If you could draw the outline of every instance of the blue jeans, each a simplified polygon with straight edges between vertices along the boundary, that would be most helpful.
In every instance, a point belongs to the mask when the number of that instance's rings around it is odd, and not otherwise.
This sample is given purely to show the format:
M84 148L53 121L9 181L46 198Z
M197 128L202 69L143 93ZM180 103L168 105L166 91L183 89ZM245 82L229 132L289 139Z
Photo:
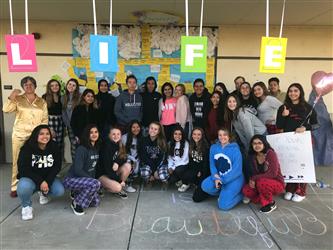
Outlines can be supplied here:
M32 202L31 198L34 192L35 192L40 189L39 188L38 186L37 188L35 183L32 179L25 177L19 178L19 182L17 188L17 192L19 199L20 197L22 207L32 206ZM55 197L58 196L62 196L64 193L64 187L62 183L59 179L55 178L52 185L49 188L49 192L48 194Z

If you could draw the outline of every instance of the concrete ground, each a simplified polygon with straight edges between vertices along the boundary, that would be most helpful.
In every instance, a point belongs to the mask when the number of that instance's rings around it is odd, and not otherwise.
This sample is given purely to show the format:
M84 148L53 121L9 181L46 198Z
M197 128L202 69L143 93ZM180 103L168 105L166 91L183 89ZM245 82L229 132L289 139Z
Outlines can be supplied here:
M68 194L58 199L53 199L48 205L40 205L36 194L33 201L34 219L30 221L21 221L21 209L18 198L9 198L10 165L0 165L1 212L0 217L1 228L0 249L333 249L333 243L333 177L333 167L327 168L317 168L317 178L332 186L328 188L317 188L314 184L308 187L307 199L300 203L295 203L277 198L278 209L267 215L258 212L259 207L252 204L248 205L240 204L229 212L218 211L216 197L199 204L193 203L191 199L192 190L182 194L172 187L163 192L158 185L148 190L142 188L137 192L129 195L128 200L122 200L110 194L106 194L102 199L101 205L97 208L89 208L84 216L75 216L70 207L70 200Z

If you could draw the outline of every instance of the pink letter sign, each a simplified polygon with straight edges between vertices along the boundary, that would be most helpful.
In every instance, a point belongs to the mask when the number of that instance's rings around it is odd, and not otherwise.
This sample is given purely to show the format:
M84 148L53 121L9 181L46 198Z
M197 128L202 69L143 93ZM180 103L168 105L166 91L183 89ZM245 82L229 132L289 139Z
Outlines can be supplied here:
M5 35L6 46L8 61L9 72L36 72L37 70L36 56L35 41L33 35Z

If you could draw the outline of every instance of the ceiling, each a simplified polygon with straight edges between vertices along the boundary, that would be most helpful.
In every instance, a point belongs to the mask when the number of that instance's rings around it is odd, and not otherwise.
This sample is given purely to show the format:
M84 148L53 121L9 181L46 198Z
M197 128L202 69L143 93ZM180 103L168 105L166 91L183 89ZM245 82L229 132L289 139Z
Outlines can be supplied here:
M247 24L256 25L265 24L265 12L266 0L206 0L204 7L204 25L236 24L249 25ZM29 0L29 20L53 20L72 21L84 23L93 23L92 0ZM333 25L333 0L286 0L286 4L285 25ZM113 23L136 23L131 14L133 11L152 10L168 12L185 17L185 7L184 0L113 0ZM96 0L97 14L97 23L109 23L109 0ZM281 16L283 0L270 0L270 24L279 25L281 20ZM200 15L201 0L189 0L189 22L193 25L199 25ZM24 0L12 0L14 21L24 19ZM0 19L9 19L9 13L8 0L0 0Z

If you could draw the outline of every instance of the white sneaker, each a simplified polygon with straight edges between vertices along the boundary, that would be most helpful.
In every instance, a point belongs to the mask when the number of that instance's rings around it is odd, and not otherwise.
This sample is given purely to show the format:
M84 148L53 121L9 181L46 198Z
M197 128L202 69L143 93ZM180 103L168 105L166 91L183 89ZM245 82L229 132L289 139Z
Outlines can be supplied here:
M300 202L304 200L306 197L305 196L301 196L297 194L294 194L292 198L292 201L296 202Z
M243 200L242 200L244 204L249 204L251 200L250 199L250 198L244 196Z
M177 188L178 186L178 188L182 186L182 184L183 184L181 180L177 181L175 184Z
M38 194L39 192L39 203L42 205L44 205L48 203L49 201L49 199L47 195L42 193L42 192L39 191Z
M284 199L287 200L291 200L293 196L294 195L290 192L286 192L284 196Z
M126 185L125 190L126 192L131 193L135 193L136 191L136 190L133 186L129 185Z
M190 187L190 185L182 184L178 189L179 192L186 192Z
M30 206L26 206L28 207L23 207L22 210L22 220L29 220L33 219L33 208Z

